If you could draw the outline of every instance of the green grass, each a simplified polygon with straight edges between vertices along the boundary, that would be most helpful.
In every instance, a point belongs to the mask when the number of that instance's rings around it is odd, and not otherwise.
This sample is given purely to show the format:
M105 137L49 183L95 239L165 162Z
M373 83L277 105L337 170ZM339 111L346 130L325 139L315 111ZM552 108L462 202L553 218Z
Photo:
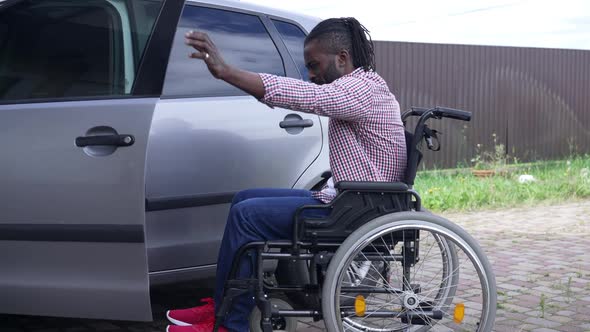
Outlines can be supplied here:
M424 207L433 211L458 211L515 207L526 205L534 205L544 202L560 202L575 199L590 197L590 155L571 158L567 160L537 163L533 164L511 165L501 175L497 175L487 178L479 178L472 175L469 169L423 171L418 173L415 183L415 188L422 197ZM522 184L518 182L518 177L523 174L529 174L534 176L536 181Z

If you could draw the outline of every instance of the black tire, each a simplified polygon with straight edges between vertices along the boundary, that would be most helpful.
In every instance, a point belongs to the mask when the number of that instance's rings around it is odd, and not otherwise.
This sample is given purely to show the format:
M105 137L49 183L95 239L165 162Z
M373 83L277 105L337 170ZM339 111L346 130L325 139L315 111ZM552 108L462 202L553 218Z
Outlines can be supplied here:
M282 318L273 319L273 331L296 332L298 322L296 317L280 317ZM262 332L261 321L261 313L258 307L255 307L250 315L249 322L249 326L250 332ZM276 298L271 298L270 300L273 307L280 310L293 310L292 306L287 302L283 300Z

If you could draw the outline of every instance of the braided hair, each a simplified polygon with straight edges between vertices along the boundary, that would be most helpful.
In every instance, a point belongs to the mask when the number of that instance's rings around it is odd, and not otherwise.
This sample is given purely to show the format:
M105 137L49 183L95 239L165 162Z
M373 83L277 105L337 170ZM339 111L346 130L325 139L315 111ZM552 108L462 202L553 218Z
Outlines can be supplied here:
M312 30L306 38L304 45L313 40L317 40L322 43L326 51L337 55L340 51L345 50L351 55L353 62L353 66L356 68L362 67L365 71L374 70L376 69L373 43L368 30L357 20L352 17L345 18L333 18L322 21Z

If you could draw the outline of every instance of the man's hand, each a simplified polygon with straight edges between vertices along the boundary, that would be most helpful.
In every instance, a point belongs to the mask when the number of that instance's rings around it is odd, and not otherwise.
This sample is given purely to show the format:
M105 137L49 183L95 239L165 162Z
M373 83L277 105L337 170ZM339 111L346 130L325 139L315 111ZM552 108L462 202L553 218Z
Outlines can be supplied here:
M190 54L190 58L202 59L206 64L209 70L214 77L225 81L237 87L258 99L262 99L265 93L265 88L259 74L235 68L226 64L222 58L217 48L206 33L201 32L189 31L185 36L186 40L185 43L198 51Z
M217 48L206 33L202 32L188 31L185 36L185 43L199 52L190 53L189 57L204 60L204 61L212 75L216 78L221 79L225 79L230 68L223 60Z

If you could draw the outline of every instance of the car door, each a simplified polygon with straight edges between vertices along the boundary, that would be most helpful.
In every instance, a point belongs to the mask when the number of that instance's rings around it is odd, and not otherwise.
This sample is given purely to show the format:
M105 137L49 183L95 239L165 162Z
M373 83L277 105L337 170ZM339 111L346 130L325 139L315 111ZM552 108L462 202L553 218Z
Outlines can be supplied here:
M231 199L237 191L259 187L291 188L322 150L322 129L318 116L279 108L272 109L234 87L211 76L203 62L187 57L191 49L184 44L184 35L189 29L207 32L220 50L226 62L246 70L300 78L298 69L269 18L264 15L246 10L187 2L178 26L167 72L162 98L155 111L148 155L148 179L146 185L148 204L147 228L150 269L154 276L163 276L168 272L179 272L189 278L192 268L197 274L205 267L211 271L214 266Z
M148 136L157 98L141 96L157 93L156 84L147 77L160 70L162 78L165 67L152 66L148 75L139 67L148 56L141 57L149 39L165 40L154 28L158 16L162 17L175 6L179 16L179 1L147 0L26 0L9 2L0 8L0 151L3 157L0 166L0 313L135 320L151 320L145 237L145 162Z

